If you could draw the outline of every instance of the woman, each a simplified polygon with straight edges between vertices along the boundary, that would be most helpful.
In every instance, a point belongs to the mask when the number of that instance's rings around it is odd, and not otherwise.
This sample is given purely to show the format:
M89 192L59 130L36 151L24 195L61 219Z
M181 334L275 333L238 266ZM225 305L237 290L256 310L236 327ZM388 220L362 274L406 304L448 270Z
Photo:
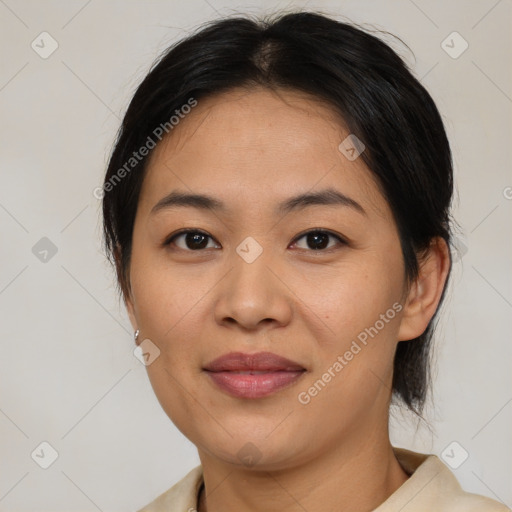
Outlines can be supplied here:
M502 511L508 508L490 499L464 492L446 466L438 458L392 447L387 426L392 397L420 415L428 387L428 359L434 321L444 295L450 271L450 206L453 185L450 149L438 110L430 97L393 50L377 38L353 26L313 13L296 13L261 22L242 17L216 21L169 49L139 86L125 116L105 177L103 205L106 248L116 266L119 285L135 332L135 340L160 405L181 432L197 446L201 464L141 511L370 511Z

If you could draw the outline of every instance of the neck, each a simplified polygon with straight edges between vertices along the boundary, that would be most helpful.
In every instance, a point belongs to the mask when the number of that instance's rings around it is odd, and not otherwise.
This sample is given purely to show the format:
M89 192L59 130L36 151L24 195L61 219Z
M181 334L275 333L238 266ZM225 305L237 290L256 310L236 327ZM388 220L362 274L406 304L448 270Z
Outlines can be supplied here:
M401 467L395 457L386 431L386 437L371 437L362 443L347 442L334 451L331 447L323 453L299 466L276 470L263 470L234 466L212 458L201 451L200 456L203 469L205 488L199 501L198 512L220 512L226 510L236 510L240 512L291 512L297 510L305 510L312 512L335 510L342 512L367 511L374 510L407 480L408 476Z

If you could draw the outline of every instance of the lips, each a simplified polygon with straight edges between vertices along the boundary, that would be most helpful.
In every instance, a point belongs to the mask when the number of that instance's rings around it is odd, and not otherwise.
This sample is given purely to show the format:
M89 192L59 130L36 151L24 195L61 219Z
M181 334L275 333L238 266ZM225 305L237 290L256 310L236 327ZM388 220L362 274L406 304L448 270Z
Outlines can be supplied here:
M252 354L247 354L239 352L232 352L216 359L205 366L205 370L213 372L231 371L242 372L254 371L259 372L286 371L300 371L305 370L300 364L270 352L263 352Z
M233 396L240 398L262 398L289 386L302 376L307 370L298 363L269 352L262 352L254 354L247 354L239 352L233 352L220 357L207 364L204 369L216 385L222 390Z

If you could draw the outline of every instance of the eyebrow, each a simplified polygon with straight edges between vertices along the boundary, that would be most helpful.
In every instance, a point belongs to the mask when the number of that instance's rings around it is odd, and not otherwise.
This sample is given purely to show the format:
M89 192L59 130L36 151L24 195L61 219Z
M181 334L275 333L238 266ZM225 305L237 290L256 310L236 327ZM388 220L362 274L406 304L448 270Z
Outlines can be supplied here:
M366 212L360 204L353 199L342 193L332 188L328 188L320 191L305 193L288 199L278 204L275 210L276 214L286 214L292 211L296 211L313 205L341 206L348 207L366 216ZM177 207L191 207L203 210L215 210L223 213L227 213L228 209L225 204L214 197L202 194L195 194L178 191L174 191L161 199L155 204L150 213L152 215L160 211Z

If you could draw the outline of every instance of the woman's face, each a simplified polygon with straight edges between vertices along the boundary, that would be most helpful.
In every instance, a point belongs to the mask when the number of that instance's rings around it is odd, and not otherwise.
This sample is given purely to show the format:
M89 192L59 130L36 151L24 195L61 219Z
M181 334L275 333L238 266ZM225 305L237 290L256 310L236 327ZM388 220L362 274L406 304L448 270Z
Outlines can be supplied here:
M248 91L238 90L201 100L153 151L141 192L134 228L130 270L131 296L127 302L132 324L141 331L139 341L149 339L161 352L146 368L156 396L171 420L199 448L199 453L233 464L257 464L273 469L290 467L332 450L334 446L355 450L368 438L387 431L387 410L391 392L392 364L402 318L405 287L403 260L397 230L387 203L361 159L349 140L339 147L349 134L326 106L295 92L281 91L279 95L263 89ZM269 352L295 362L294 372L283 367L263 368L259 375L243 375L238 364L215 375L205 369L217 357L234 352L249 354ZM155 208L169 193L208 195L220 206L168 201Z

